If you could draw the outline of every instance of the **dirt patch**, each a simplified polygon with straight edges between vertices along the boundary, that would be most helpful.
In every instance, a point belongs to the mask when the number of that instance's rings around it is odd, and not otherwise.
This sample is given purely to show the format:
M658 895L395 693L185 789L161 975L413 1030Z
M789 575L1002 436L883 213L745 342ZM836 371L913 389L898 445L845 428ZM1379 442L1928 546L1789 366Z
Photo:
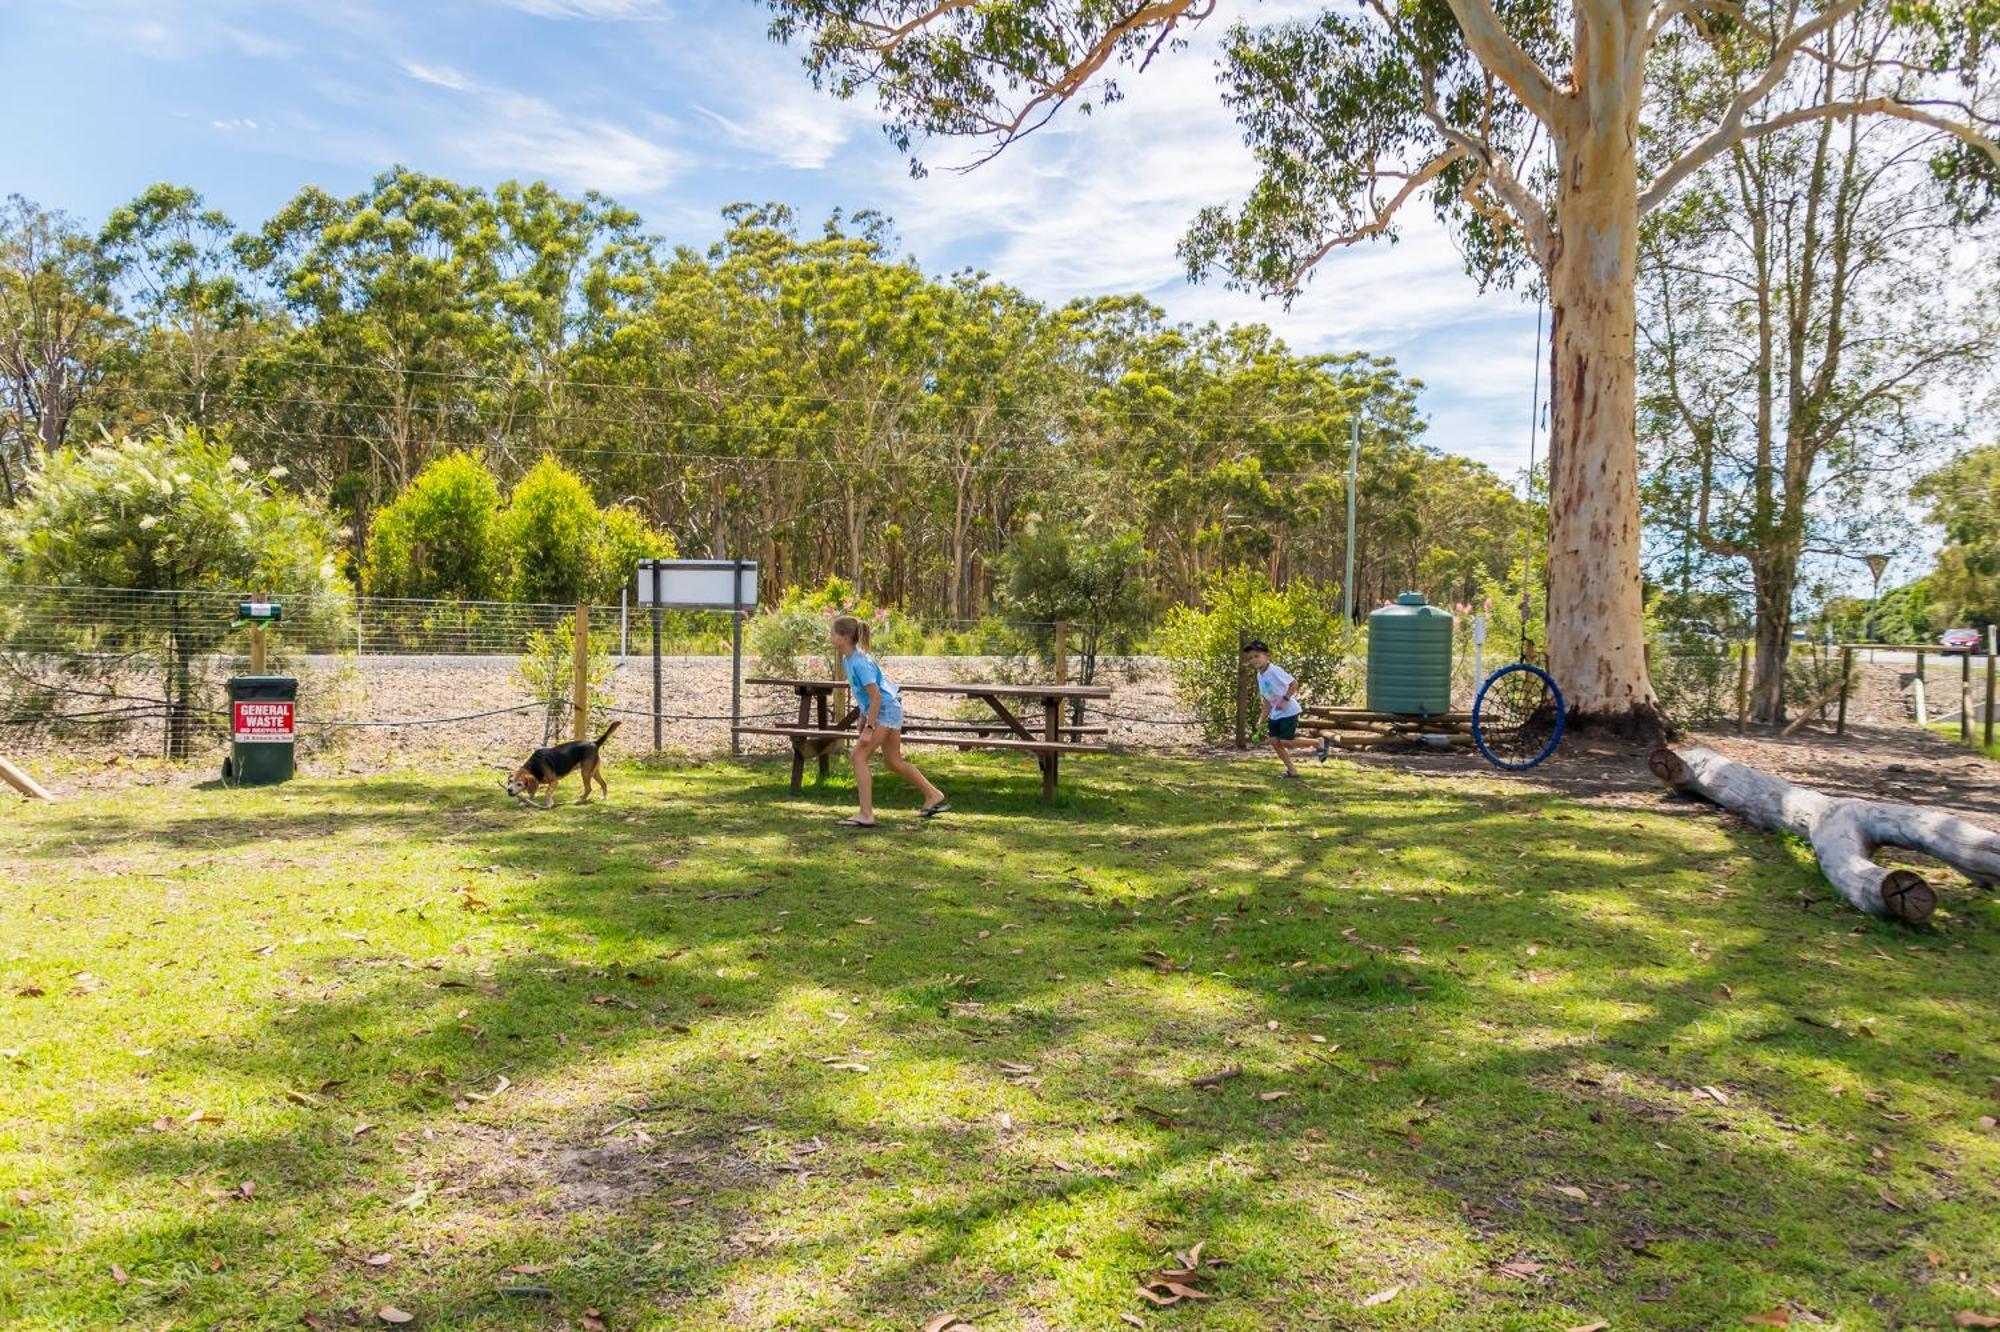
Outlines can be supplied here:
M667 1138L631 1132L571 1140L555 1139L534 1129L468 1124L438 1138L437 1156L425 1171L425 1182L438 1196L459 1198L490 1207L525 1210L544 1216L563 1216L579 1212L625 1212L647 1198L705 1197L758 1180L766 1173L763 1167L736 1152L729 1141L688 1136Z

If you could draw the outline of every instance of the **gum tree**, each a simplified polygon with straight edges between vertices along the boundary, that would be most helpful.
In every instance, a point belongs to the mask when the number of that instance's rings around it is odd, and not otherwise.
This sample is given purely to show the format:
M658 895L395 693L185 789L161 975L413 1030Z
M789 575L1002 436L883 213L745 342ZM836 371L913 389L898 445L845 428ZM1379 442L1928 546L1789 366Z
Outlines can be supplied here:
M1866 117L1897 117L1953 136L1938 170L1971 197L2000 183L2000 108L1995 99L2000 0L1897 0L1892 9L1905 40L1882 58L1869 96L1771 108L1770 97L1797 68L1845 59L1829 38L1842 19L1890 0L1569 0L1360 0L1358 6L1260 28L1233 27L1224 51L1225 90L1262 172L1238 207L1204 210L1184 245L1190 267L1288 298L1334 249L1394 233L1404 208L1426 199L1453 230L1476 275L1506 278L1528 269L1546 286L1552 311L1549 661L1583 724L1650 739L1664 724L1644 662L1635 405L1635 297L1640 219L1730 148L1801 124ZM1083 110L1118 99L1116 72L1136 72L1215 12L1219 0L772 0L774 37L802 41L813 81L840 96L873 95L899 148L927 137L964 136L997 153L1074 102ZM1670 34L1718 80L1653 79L1655 57Z

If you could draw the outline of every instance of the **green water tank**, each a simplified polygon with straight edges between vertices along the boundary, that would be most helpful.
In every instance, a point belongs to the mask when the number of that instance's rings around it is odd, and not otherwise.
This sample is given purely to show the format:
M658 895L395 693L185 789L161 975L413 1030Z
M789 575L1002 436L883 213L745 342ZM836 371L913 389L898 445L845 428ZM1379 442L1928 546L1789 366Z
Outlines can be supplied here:
M1367 697L1369 710L1418 715L1434 715L1450 711L1453 638L1453 618L1449 612L1428 604L1422 593L1405 592L1391 605L1381 607L1369 615Z

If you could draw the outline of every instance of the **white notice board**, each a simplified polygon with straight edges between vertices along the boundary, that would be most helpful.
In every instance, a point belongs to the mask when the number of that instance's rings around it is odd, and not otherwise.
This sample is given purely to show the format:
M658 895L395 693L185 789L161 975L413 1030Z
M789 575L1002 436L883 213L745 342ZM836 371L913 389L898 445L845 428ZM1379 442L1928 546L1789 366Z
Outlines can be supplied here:
M697 610L731 610L755 608L758 598L758 566L756 561L713 560L640 559L635 577L635 604L642 608Z

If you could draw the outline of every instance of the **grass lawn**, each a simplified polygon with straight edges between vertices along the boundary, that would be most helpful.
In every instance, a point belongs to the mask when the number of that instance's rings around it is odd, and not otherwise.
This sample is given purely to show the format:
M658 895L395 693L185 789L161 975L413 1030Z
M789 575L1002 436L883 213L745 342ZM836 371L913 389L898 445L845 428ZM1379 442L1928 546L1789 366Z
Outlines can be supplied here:
M1995 744L1989 745L1984 744L1984 719L1973 723L1971 747L1984 753L1987 757L2000 760L2000 736L1996 736ZM1934 722L1930 724L1930 729L1956 742L1962 743L1959 722Z
M382 1327L384 1310L422 1328L907 1328L953 1312L980 1330L1116 1328L1724 1328L1772 1311L1837 1328L1950 1327L1961 1310L2000 1315L2000 901L1949 877L1934 929L1888 928L1837 905L1797 848L1686 805L1582 806L1500 779L1444 783L1333 764L1281 785L1264 762L1093 760L1069 764L1061 806L1045 813L1025 761L924 754L960 811L926 825L891 778L880 831L836 831L847 783L791 798L777 765L612 768L612 803L534 813L502 803L496 773L303 782L260 792L153 788L4 811L0 859L0 1326L41 1328ZM1199 1243L1197 1298L1156 1308L1135 1287Z

